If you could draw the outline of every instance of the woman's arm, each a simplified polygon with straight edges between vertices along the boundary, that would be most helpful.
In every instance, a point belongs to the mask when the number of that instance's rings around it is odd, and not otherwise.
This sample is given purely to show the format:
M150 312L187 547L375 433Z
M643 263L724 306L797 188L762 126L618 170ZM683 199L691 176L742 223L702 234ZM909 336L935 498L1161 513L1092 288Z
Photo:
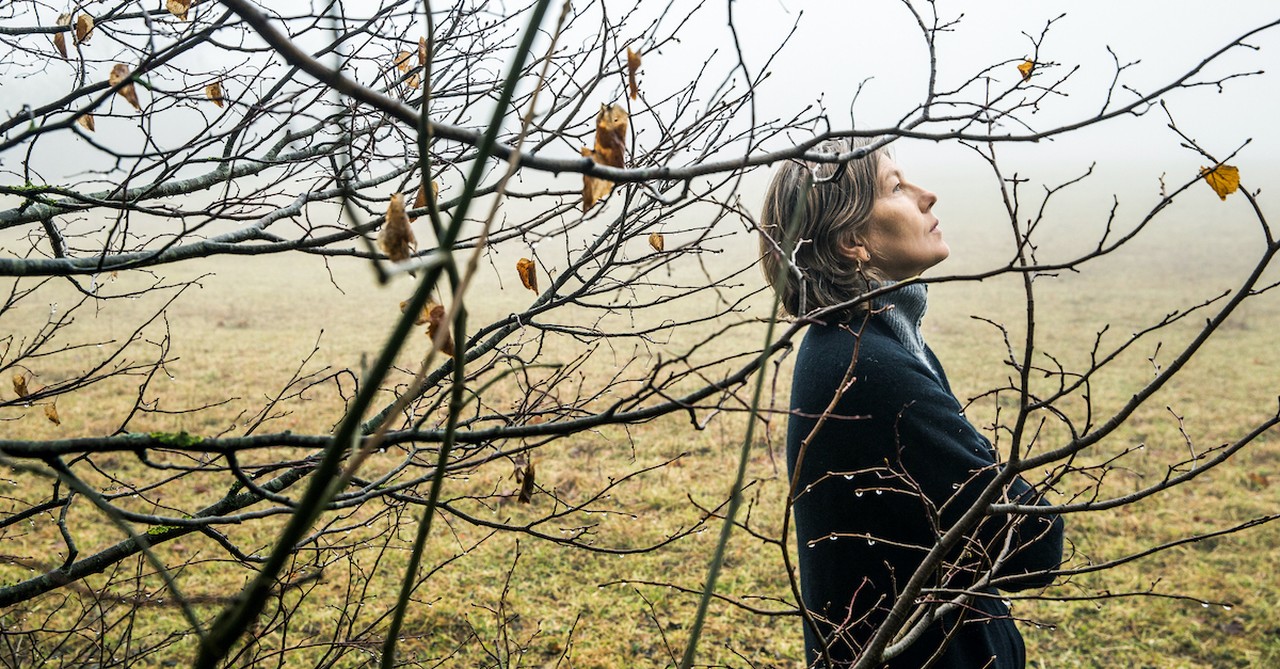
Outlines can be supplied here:
M857 533L866 529L887 535L885 539L926 549L964 514L999 471L992 445L964 417L943 376L909 353L887 328L873 319L860 335L860 345L851 333L830 327L810 334L809 350L797 367L797 407L819 412L836 392L848 360L857 352L853 384L843 391L835 414L815 436L801 481L825 481L810 492L823 500L816 508L828 508L829 532ZM969 571L986 570L998 559L997 576L1051 571L1061 562L1063 525L1057 517L1013 517L1002 515L986 517L975 530L966 551L957 551L951 562ZM1028 482L1016 477L1006 489L1006 497L1024 503L1043 503ZM1047 586L1052 577L1042 576L1025 580L1020 587ZM856 492L870 488L890 493L861 497ZM1010 536L1008 554L999 558Z

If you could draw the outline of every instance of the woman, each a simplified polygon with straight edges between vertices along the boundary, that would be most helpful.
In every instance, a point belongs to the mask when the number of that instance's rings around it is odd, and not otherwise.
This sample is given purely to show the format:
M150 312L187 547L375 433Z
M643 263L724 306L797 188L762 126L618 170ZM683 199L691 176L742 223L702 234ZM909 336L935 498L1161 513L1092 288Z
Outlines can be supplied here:
M919 333L927 296L923 283L909 283L862 304L861 295L915 277L948 257L949 250L932 209L938 197L906 179L895 161L882 149L840 166L788 162L776 175L766 196L761 239L765 274L790 316L813 318L795 362L788 441L802 596L808 612L805 632L810 666L847 667L863 650L929 552L1000 473L992 445L966 420L940 364ZM1006 588L1044 587L1052 579L1037 573L1057 567L1062 557L1062 522L1051 516L985 516L931 569L915 602L955 602L951 606L929 607L925 625L910 617L900 631L919 627L913 642L883 665L891 667L1024 667L1024 646L1007 607L986 580L1004 577ZM1037 502L1035 494L1025 481L1014 477L993 501ZM865 141L833 140L817 150L839 155L868 145Z

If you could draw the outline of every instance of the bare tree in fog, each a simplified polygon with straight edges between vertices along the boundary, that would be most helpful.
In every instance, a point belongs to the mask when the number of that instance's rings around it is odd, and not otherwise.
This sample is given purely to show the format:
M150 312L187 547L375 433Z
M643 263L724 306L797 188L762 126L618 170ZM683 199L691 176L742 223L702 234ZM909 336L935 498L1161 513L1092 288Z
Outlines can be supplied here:
M1220 447L1189 446L1165 478L1118 497L1100 493L1106 474L1126 462L1107 439L1174 377L1240 306L1275 286L1262 278L1280 247L1246 178L1236 196L1250 200L1264 245L1247 278L1228 294L1183 308L1118 342L1100 336L1085 368L1045 365L1036 334L1036 277L1079 270L1129 244L1205 175L1171 175L1164 198L1134 226L1110 225L1091 251L1049 262L1038 259L1039 206L1070 186L1032 198L1001 167L998 146L1057 137L1155 109L1159 101L1231 85L1247 72L1213 75L1209 67L1277 24L1264 25L1206 55L1200 65L1157 87L1130 89L1120 62L1101 109L1071 122L1041 128L1033 114L1056 103L1074 72L1038 52L991 64L950 89L931 82L915 108L893 127L853 128L812 107L779 119L759 115L755 93L768 68L748 68L741 43L707 45L725 52L690 66L686 82L645 82L642 60L683 38L704 3L652 7L534 0L493 9L486 2L263 5L243 0L197 3L169 0L163 10L107 1L75 4L66 15L42 2L9 3L0 29L5 77L46 81L37 100L4 96L7 118L0 122L0 267L5 295L0 311L0 370L14 390L0 397L0 461L9 468L0 533L6 543L56 537L58 555L0 555L0 651L13 666L49 662L111 666L195 657L197 666L268 664L293 656L327 667L375 656L394 667L406 611L430 597L466 596L432 589L431 576L467 552L433 563L424 548L448 523L589 552L626 555L666 550L709 525L723 530L704 583L663 583L701 601L681 663L690 667L709 603L720 599L755 613L811 619L796 596L763 604L748 593L722 594L714 589L728 535L739 528L777 551L778 572L791 575L788 525L765 527L739 514L754 429L784 417L762 405L762 390L809 320L779 321L759 308L757 257L719 258L727 236L753 234L758 220L740 190L744 174L785 161L840 166L903 138L964 143L986 158L1006 204L1015 256L980 274L935 279L970 282L1008 273L1023 280L1027 319L1008 337L1009 382L991 392L1014 398L997 426L1005 466L957 524L942 533L921 570L934 569L988 514L1074 514L1115 507L1185 484L1228 459L1280 420L1274 416ZM180 410L194 421L222 404L176 409L155 388L176 356L169 311L203 281L179 271L200 258L315 255L330 263L365 263L405 299L382 348L360 369L335 368L314 353L255 413L203 433L151 431L151 419ZM597 518L645 513L612 498L672 462L639 465L570 492L539 482L536 456L578 434L669 417L692 431L729 412L749 414L734 484L715 508L692 505L692 522L672 522L651 542L614 536ZM1093 411L1090 382L1124 353L1193 318L1204 324L1117 410ZM966 606L973 591L927 588L907 580L858 667L900 653L939 608ZM32 421L60 422L67 400L102 384L134 399L108 432L32 437ZM469 318L477 273L493 270L532 289L523 310L486 322ZM279 408L308 394L336 396L346 407L329 431L278 430ZM340 623L320 631L300 625L305 609L331 607L315 594L324 574L346 574ZM75 323L139 298L151 309L121 336L95 335ZM936 35L968 28L908 2L936 74ZM1019 473L1062 503L1048 507L993 502ZM240 593L200 591L189 575L235 568L250 576ZM385 600L365 591L382 563L408 554ZM427 331L434 344L415 369L396 369L407 342ZM165 633L134 635L140 616L154 609L176 618ZM814 149L827 139L877 137L870 147L837 155ZM213 547L217 556L194 559L160 548L186 539ZM1065 579L1141 557L1133 554L1101 564L1069 563L1052 576ZM1232 159L1185 137L1215 176ZM528 520L502 520L492 509L534 500ZM114 543L85 545L88 526L114 525ZM48 309L50 290L72 286L76 300ZM407 546L391 528L415 518L418 532ZM1046 422L1064 426L1070 438L1042 443ZM998 587L998 556L976 578ZM514 481L475 493L468 478ZM728 346L744 330L760 341L756 347ZM546 352L557 342L575 343L565 359ZM1269 516L1222 528L1229 533L1273 519Z

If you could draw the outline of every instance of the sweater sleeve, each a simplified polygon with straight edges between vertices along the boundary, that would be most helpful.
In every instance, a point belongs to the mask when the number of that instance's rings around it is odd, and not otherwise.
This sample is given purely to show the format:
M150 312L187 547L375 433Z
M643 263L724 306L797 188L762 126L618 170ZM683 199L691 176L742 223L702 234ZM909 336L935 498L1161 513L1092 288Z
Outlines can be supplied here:
M840 397L835 414L851 418L830 422L822 428L817 455L805 478L817 480L839 472L861 472L863 482L869 469L876 469L877 486L892 489L896 501L882 510L917 528L898 535L924 550L958 521L999 471L995 452L988 440L965 419L959 402L949 390L939 364L935 372L904 348L888 330L872 320L858 338L846 331L825 334L829 363L814 375L827 378L808 387L819 401L824 394L828 402L838 389L830 376L844 372L832 359L850 360L856 353L853 381ZM995 575L1008 576L1045 571L1059 566L1062 557L1063 523L1058 517L987 515L958 552L949 557L943 584L961 584L970 578L962 574L989 569L1011 535L1010 551L1003 557ZM1022 503L1044 503L1020 476L1007 485L1004 498ZM1018 588L1046 586L1051 579L1036 576L1019 582ZM816 400L809 403L820 411Z
M944 532L959 519L1001 470L993 445L965 418L960 404L948 387L940 366L937 377L915 359L894 360L895 374L867 365L868 394L878 399L879 411L893 414L900 468L913 479L935 508L940 532ZM1060 565L1063 549L1063 523L1060 517L989 515L981 521L967 552L985 569L1004 547L1006 537L1012 534L1009 550L995 574L1000 577L1048 571ZM1023 478L1015 477L1006 487L1000 500L1023 504L1047 504ZM1049 585L1052 577L1038 576L1020 581L1014 590ZM875 383L874 376L886 383Z

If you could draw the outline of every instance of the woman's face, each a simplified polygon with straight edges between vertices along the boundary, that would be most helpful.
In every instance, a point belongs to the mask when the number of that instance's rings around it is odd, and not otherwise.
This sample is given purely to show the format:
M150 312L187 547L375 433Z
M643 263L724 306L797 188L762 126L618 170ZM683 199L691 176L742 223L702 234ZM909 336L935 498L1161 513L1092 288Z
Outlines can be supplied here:
M869 258L866 263L891 279L897 282L920 274L948 257L950 250L942 235L937 217L931 211L937 198L935 194L905 179L896 162L888 156L882 155L879 160L878 181L878 193L871 212L868 229L861 241Z

